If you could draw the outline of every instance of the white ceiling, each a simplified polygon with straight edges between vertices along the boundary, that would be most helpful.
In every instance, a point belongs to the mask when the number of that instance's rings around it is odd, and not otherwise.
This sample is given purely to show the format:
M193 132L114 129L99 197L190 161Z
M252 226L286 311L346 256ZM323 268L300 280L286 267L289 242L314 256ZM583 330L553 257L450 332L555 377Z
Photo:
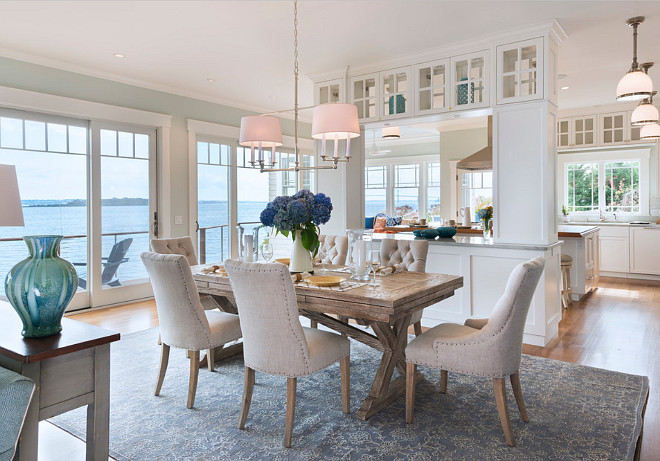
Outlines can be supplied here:
M0 55L43 64L245 108L267 111L293 106L293 8L291 1L116 1L0 1ZM649 75L660 81L660 1L420 1L416 0L346 1L323 1L301 0L299 11L300 70L301 74L300 101L301 106L312 104L312 83L304 74L344 69L347 65L358 66L553 19L557 19L568 35L560 53L559 73L568 74L560 83L571 88L560 93L560 108L565 109L613 103L616 84L629 67L631 59L631 30L624 24L627 18L643 14L648 18L639 30L639 60L659 62ZM114 53L125 54L123 60L113 57Z

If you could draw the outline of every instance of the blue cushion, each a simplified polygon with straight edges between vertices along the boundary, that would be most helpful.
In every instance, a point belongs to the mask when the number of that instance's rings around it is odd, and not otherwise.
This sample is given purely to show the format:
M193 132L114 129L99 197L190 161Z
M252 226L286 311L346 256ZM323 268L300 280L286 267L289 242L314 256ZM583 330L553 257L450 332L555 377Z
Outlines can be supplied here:
M0 367L0 461L8 461L12 460L26 413L35 388L33 381L26 377L12 371Z
M365 228L368 229L373 229L375 218L376 217L365 217Z

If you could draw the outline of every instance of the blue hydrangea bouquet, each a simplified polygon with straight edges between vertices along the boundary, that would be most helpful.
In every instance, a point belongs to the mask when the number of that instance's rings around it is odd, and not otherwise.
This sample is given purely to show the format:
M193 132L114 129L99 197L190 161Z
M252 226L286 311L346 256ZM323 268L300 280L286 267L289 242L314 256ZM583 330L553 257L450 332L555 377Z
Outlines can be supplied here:
M322 193L314 194L308 190L304 189L291 196L279 196L269 203L261 213L259 221L266 226L273 227L287 238L290 234L295 244L296 238L300 238L303 247L311 253L312 257L316 256L319 246L319 225L327 223L330 218L333 207L330 197Z

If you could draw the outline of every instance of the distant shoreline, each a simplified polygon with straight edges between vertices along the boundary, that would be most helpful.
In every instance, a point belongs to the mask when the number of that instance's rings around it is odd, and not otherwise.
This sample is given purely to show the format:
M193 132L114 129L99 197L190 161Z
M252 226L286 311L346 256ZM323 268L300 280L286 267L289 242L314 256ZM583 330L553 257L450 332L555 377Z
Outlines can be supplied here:
M41 208L48 207L87 207L87 201L83 199L66 199L64 200L22 200L22 207L27 208L37 207ZM102 199L101 204L104 206L148 206L149 203L148 199L140 198L114 198L110 199ZM228 202L226 201L201 200L199 204L225 204ZM238 203L251 203L264 205L268 202L256 201L242 201Z

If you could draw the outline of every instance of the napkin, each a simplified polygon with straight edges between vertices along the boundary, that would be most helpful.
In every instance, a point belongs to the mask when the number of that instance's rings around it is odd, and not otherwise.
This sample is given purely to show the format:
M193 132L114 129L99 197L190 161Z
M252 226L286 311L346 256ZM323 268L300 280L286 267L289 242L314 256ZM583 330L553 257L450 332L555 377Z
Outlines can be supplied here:
M291 274L291 279L293 283L296 283L302 281L312 275L308 272L305 272L301 273Z
M215 273L219 273L224 274L225 272L224 267L216 265L206 267L201 270L201 272L208 274Z

